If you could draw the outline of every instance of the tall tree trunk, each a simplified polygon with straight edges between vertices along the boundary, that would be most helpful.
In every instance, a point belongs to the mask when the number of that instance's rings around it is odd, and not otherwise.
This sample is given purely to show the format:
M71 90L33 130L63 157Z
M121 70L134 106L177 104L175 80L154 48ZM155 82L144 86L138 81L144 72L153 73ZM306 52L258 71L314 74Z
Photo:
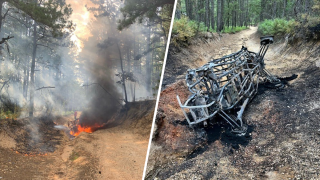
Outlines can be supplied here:
M121 52L121 50L118 43L116 43L117 45L117 47L119 55L121 67L122 77L121 79L124 91L125 99L125 104L129 103L128 102L127 98L127 94L125 80L123 66L123 62Z
M215 10L214 6L215 8L214 4L215 0L211 0L211 16L213 16L209 18L211 18L211 27L214 31L215 27L215 18L214 15L215 17L214 8Z
M133 102L135 102L136 98L136 82L134 82L133 96Z
M209 31L210 23L209 19L210 17L209 18L210 11L210 7L209 0L206 0L205 8L206 10L205 15L206 13L206 20L205 21L206 27L208 27L207 31Z
M29 112L29 118L33 118L34 108L34 100L35 82L35 61L36 57L37 43L37 24L34 20L33 31L33 47L32 58L31 67L30 78L31 76L30 85L30 95Z
M26 64L24 65L23 74L24 75L23 82L23 96L26 101L27 97L27 65Z
M4 0L0 0L0 32L2 32L2 27L3 19L2 12ZM2 39L2 36L1 37Z
M130 56L131 58L130 47L131 49L130 45L128 48L127 46L127 53L126 51L127 55L127 72L131 72L131 61L129 60L131 60Z
M187 17L188 15L189 19L194 20L193 17L193 16L192 12L193 14L192 9L192 4L191 0L185 0L186 11Z
M310 14L310 0L305 0L305 3L304 12Z
M283 13L282 17L285 18L286 18L286 12L287 4L287 0L284 0L283 3Z
M133 52L133 58L135 59L136 55L137 56L139 49L139 38L138 36L134 36L134 40L133 47L134 51ZM137 70L141 71L139 69L140 62L139 60L134 60L134 65L133 70L134 72ZM137 33L136 29L137 30L135 26L134 31L136 33ZM138 38L138 43L137 41Z
M264 19L264 15L262 14L264 14L265 0L261 0L261 6L260 4L261 8L260 17L260 21L261 23Z
M234 0L232 2L233 6L232 7L232 27L236 27L236 8L234 4Z
M221 31L221 27L220 29L221 25L221 0L217 0L217 32L220 32Z
M224 10L224 0L219 0L220 2L220 10L219 15L220 13L219 18L219 25L218 32L221 32L223 30L224 24L224 16L223 18Z
M177 5L176 11L175 14L175 18L177 19L181 19L181 9L182 11L181 4L181 0L178 0Z
M3 18L2 13L3 5L5 1L4 0L0 0L0 39L4 38L3 37L3 29L2 31ZM2 48L2 44L0 44L0 50Z
M148 92L151 92L151 65L150 61L151 63L151 53L149 52L146 57L146 84L147 82L146 87ZM148 27L147 44L147 51L149 51L151 47L151 27Z
M226 22L227 22L226 26L229 27L230 27L230 22L229 24L230 18L230 11L231 13L230 8L230 0L227 0L226 4L227 2L227 8L228 8Z
M248 23L250 23L249 12L249 0L245 1L247 2L246 5L247 9L246 7L246 17L245 26L248 27Z

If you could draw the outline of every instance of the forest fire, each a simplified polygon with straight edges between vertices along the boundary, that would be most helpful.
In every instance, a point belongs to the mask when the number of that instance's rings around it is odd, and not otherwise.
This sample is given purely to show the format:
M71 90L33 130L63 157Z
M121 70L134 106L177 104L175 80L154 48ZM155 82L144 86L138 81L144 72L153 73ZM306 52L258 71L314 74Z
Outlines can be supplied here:
M91 126L86 126L84 125L79 124L75 125L72 129L71 127L70 134L70 135L74 136L78 136L81 132L91 133L98 129L99 128L103 126L104 125L95 124Z

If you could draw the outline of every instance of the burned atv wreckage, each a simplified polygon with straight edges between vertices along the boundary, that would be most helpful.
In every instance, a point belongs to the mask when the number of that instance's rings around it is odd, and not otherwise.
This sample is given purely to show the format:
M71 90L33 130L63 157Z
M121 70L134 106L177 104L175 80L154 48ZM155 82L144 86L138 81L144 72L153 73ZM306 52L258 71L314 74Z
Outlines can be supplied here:
M186 83L189 89L192 94L182 106L182 104L178 95L177 98L179 104L190 126L203 122L204 126L207 126L208 120L212 119L218 115L224 119L227 123L231 125L232 132L243 136L247 130L247 125L243 122L242 115L249 101L252 100L258 91L258 85L260 80L273 84L275 88L280 88L284 86L279 78L273 75L265 69L264 57L268 49L269 45L273 43L273 36L268 36L264 37L261 37L260 49L258 53L250 52L244 45L241 50L237 52L211 61L199 68L195 69L188 69L186 76Z

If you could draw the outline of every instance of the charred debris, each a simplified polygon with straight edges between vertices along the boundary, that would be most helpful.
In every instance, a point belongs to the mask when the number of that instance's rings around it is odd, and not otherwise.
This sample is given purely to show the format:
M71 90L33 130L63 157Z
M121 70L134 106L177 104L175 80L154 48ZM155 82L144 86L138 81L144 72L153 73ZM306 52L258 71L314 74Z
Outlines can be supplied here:
M242 136L247 133L248 126L242 118L244 112L247 105L255 96L258 92L259 83L261 82L271 88L284 88L287 80L292 80L289 78L280 78L272 74L265 68L264 57L269 47L269 45L273 43L273 36L265 36L260 38L260 49L258 53L252 52L243 46L241 50L237 52L218 59L215 59L196 69L188 69L186 76L186 83L190 92L192 93L186 101L182 104L178 94L177 97L178 102L187 121L190 127L201 122L207 128L208 121L222 119L231 126L231 132L238 135ZM291 77L296 77L296 74Z

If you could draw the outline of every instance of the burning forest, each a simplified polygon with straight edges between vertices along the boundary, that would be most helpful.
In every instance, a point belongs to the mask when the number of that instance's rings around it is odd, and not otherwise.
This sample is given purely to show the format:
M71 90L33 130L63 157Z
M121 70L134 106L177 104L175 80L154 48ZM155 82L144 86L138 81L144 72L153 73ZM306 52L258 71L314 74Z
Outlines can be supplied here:
M77 177L92 179L116 179L141 178L152 120L153 110L158 89L174 1L160 1L156 4L147 2L111 0L103 1L88 0L82 1L72 0L54 1L1 1L0 36L1 54L0 73L0 161L4 163L0 167L0 178L15 179L22 179L16 172L27 172L24 177L30 179L73 179ZM134 157L128 157L114 164L112 159L117 157L119 151L125 157L130 155L133 145L138 156ZM35 170L21 169L21 164L30 164ZM121 172L123 167L130 170L118 177L116 172ZM143 12L135 7L136 3L148 10ZM65 166L71 166L73 171L65 171ZM110 146L118 148L104 152ZM114 173L106 173L111 166Z

